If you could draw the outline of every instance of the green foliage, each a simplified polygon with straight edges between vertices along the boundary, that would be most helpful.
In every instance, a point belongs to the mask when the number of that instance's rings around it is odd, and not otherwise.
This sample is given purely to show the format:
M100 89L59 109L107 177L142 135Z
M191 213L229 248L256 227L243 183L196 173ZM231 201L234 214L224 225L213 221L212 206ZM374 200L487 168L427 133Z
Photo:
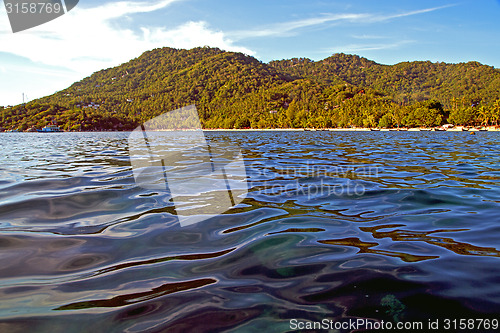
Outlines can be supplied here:
M453 64L422 62L404 62L391 66L381 65L355 55L335 54L330 57L318 62L308 61L298 59L274 61L269 64L292 77L305 77L330 84L334 81L342 81L349 84L366 87L385 92L397 103L411 104L429 99L439 100L447 109L451 106L454 99L466 96L487 103L493 103L500 95L500 72L493 67L482 65L476 62Z
M403 121L404 124L409 127L416 127L420 126L429 127L437 126L442 124L445 116L442 105L438 102L433 100L428 100L430 101L420 102L415 104L408 108L409 110Z
M448 121L459 125L494 125L500 122L500 71L476 62L453 64L422 62L406 62L391 66L382 65L357 56L338 54L317 62L304 58L276 61L265 64L252 57L239 53L225 52L215 48L202 47L189 50L166 48L152 50L120 66L100 71L60 92L26 104L2 110L0 127L26 129L54 123L69 131L118 130L130 130L144 122L168 111L192 104L196 104L204 128L367 127L435 126Z
M473 125L477 122L478 114L477 109L473 107L465 107L467 108L462 108L454 110L450 113L449 122L456 125Z
M389 113L387 113L380 119L379 124L378 126L384 128L390 128L394 127L393 118L393 116Z

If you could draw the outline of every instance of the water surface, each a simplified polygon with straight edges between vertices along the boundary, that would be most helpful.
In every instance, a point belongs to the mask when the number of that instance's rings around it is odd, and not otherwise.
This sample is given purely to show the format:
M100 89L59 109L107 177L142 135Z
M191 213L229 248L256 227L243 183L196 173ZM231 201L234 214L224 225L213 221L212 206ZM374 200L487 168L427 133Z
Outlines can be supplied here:
M0 331L76 332L209 331L289 331L289 319L311 320L361 318L396 321L425 321L438 318L498 318L500 311L500 133L468 133L332 132L217 132L205 134L210 145L240 145L245 160L249 192L241 204L219 216L181 229L169 193L141 188L134 181L127 148L128 133L1 133L0 140L3 152L0 162Z

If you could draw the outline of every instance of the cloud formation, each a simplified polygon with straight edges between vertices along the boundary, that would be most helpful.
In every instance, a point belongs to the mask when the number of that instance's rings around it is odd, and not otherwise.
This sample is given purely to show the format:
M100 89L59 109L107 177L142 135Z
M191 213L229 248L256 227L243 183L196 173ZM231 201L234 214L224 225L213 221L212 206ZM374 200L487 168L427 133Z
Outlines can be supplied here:
M364 13L326 14L317 17L274 24L263 28L251 30L239 31L235 31L227 34L235 40L259 37L281 37L294 35L298 30L311 27L323 25L327 23L337 23L344 22L351 23L368 24L387 21L393 19L422 14L431 12L451 7L456 5L448 5L444 6L436 7L413 11L405 12L397 14L376 14Z
M336 47L325 50L324 51L328 53L337 53L341 52L348 53L355 53L363 51L373 51L389 49L395 49L408 44L414 43L416 41L408 40L402 40L404 41L399 41L391 43L379 43L357 44L350 44Z
M274 24L260 29L237 31L232 32L227 34L236 40L259 37L280 36L289 36L293 32L300 29L338 21L356 21L368 18L369 14L326 14L318 17L293 21Z
M233 51L254 55L253 51L245 47L236 45L235 41L251 38L289 36L295 34L301 29L345 22L370 24L408 16L422 14L446 8L453 5L430 8L395 14L372 14L364 13L326 14L316 17L268 25L267 27L227 33L211 29L207 23L202 21L191 21L175 27L141 27L135 31L118 25L120 19L124 20L138 13L148 13L164 9L172 4L184 0L130 1L108 2L96 7L88 8L78 6L64 16L38 27L12 35L4 10L0 15L0 52L6 52L27 58L35 63L66 68L83 75L87 75L99 69L115 66L139 55L145 51L155 48L167 46L179 48L190 48L203 45L207 45ZM357 51L377 48L377 46L363 48L354 46L345 50Z
M253 54L249 49L236 46L223 32L211 30L206 22L188 22L176 27L143 27L136 31L121 27L117 24L117 20L127 18L134 14L151 12L163 9L180 0L164 0L139 2L129 1L123 1L107 3L93 8L76 7L65 15L44 25L12 35L5 12L0 13L0 52L6 52L27 58L36 63L67 68L78 73L87 75L99 69L115 66L137 56L150 49L167 46L179 48L190 48L202 45L207 45L229 50Z

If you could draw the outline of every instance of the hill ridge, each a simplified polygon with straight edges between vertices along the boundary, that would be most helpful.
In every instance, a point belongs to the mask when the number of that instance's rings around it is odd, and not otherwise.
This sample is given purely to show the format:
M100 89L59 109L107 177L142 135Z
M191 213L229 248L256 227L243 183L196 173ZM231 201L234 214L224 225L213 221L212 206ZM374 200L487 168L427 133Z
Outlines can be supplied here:
M394 65L384 65L356 55L337 53L319 61L303 58L277 60L266 63L242 53L224 51L217 48L201 47L188 50L165 47L148 51L124 64L99 71L52 95L41 98L26 104L2 110L1 128L25 130L55 122L66 130L129 130L162 113L193 103L197 105L203 125L210 128L338 127L364 127L435 126L448 122L463 125L490 125L499 123L500 71L494 67L474 62L453 64L425 61L401 62Z

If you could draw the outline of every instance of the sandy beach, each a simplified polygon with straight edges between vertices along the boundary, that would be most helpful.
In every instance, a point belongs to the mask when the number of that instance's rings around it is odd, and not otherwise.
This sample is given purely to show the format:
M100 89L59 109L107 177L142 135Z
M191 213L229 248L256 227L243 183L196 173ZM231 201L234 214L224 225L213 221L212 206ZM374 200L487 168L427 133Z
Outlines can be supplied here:
M260 131L264 132L281 131L290 131L299 132L304 131L319 132L323 131L344 132L367 132L371 131L392 132L400 131L402 132L406 131L413 132L428 132L432 131L455 132L464 132L462 131L475 132L481 131L488 132L496 132L500 131L500 127L491 126L478 128L477 127L471 128L473 127L455 126L457 127L443 128L419 128L389 129L385 128L381 129L361 128L327 128L323 129L301 128L293 128L259 129L252 128L246 129L204 129L202 130L211 132L234 131Z

